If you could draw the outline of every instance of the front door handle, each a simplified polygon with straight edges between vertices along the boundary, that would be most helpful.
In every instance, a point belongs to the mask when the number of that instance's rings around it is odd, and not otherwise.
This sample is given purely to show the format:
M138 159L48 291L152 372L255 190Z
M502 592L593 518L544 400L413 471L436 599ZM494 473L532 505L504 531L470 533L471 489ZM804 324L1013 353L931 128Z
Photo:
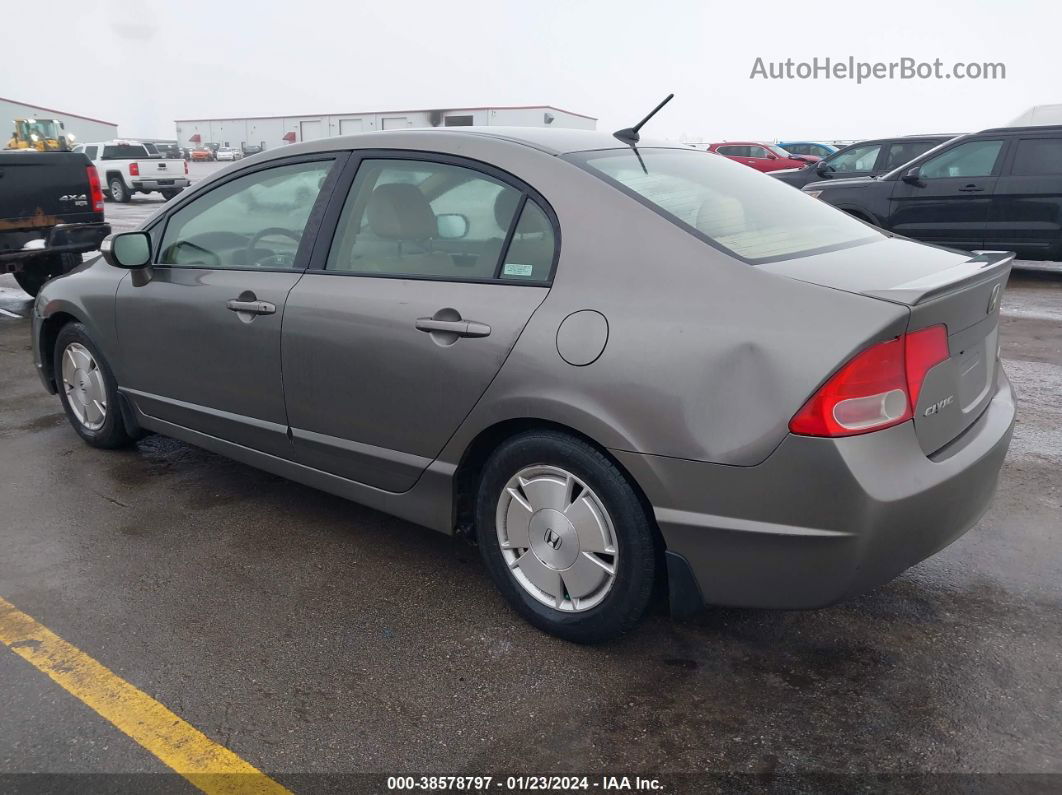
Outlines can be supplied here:
M957 189L961 192L982 192L985 188L973 184L969 184Z
M231 299L226 302L226 308L232 311L261 315L275 314L276 310L276 306L270 302L255 300L245 300Z
M488 336L491 332L491 327L480 322L465 320L442 320L429 317L423 317L416 320L415 326L418 330L429 333L453 334L459 337L480 338Z

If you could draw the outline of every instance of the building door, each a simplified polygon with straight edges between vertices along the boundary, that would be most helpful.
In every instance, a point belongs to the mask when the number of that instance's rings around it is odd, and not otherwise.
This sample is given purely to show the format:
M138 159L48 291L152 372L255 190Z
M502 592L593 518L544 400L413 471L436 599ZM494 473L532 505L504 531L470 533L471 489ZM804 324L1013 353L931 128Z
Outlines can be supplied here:
M363 119L341 119L339 123L339 131L341 135L355 134L363 131Z
M323 138L321 120L315 120L313 121L300 121L300 127L301 141L307 141L315 140Z
M389 129L399 129L408 127L409 125L406 117L394 117L390 118L384 118L382 121L382 129L386 130Z

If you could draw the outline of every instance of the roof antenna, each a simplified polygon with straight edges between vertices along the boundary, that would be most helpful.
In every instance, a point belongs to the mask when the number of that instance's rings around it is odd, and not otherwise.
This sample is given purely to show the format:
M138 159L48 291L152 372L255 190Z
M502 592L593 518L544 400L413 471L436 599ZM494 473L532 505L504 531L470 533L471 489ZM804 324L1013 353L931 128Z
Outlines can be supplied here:
M672 92L662 101L648 114L637 124L632 127L622 129L613 133L614 137L625 143L629 144L633 147L640 139L639 130L660 110L675 96Z

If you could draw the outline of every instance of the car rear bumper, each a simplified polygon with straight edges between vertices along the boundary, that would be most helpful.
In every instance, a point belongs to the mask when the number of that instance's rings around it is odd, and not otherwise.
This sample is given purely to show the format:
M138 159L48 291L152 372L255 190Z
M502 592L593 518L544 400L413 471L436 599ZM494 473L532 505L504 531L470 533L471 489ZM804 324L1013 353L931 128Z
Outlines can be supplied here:
M185 188L190 185L190 179L183 177L178 178L161 178L138 180L134 180L132 183L135 190L144 191L153 191Z
M825 606L888 581L948 545L974 525L990 504L1011 436L1016 410L1010 384L1000 367L997 394L978 420L945 448L927 458L922 452L910 422L874 433L834 440L789 435L768 459L756 467L735 467L614 451L617 457L641 484L653 508L668 551L668 567L673 576L687 564L702 603L765 608L809 608Z
M4 233L5 244L0 250L0 264L11 263L45 255L60 253L78 253L96 250L105 237L111 232L110 224L103 222L61 224L37 229L21 230L16 232Z

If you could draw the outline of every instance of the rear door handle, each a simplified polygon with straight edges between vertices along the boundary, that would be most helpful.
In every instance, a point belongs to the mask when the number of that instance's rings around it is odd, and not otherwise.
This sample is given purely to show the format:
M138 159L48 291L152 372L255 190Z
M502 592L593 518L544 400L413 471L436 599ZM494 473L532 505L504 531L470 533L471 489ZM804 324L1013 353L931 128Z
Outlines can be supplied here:
M423 317L416 320L415 326L418 330L429 333L447 333L454 334L460 337L479 338L488 336L491 332L491 327L485 324L474 321L464 320L440 320L429 317Z
M270 302L255 300L247 301L243 301L235 299L231 299L226 302L226 308L232 311L249 313L259 315L275 314L276 306Z
M961 192L980 192L985 191L983 187L972 184L969 184L957 189Z

